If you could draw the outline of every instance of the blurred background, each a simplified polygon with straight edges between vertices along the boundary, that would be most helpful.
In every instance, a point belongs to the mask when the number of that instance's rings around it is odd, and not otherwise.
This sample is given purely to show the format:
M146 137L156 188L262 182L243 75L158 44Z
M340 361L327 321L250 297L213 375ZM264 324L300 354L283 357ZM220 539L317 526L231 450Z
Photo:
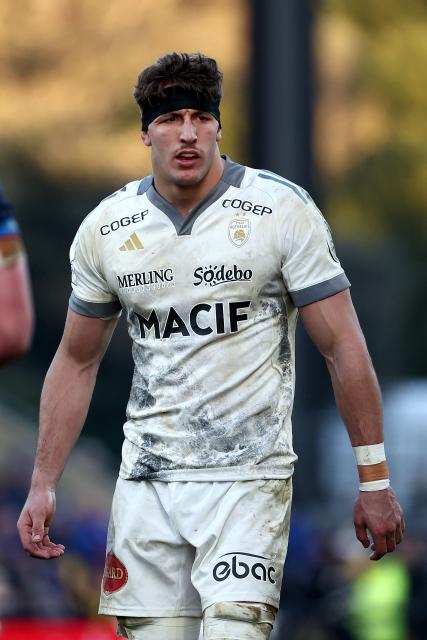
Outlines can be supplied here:
M131 93L139 71L167 51L201 51L216 58L224 72L223 151L239 162L275 171L308 189L331 224L339 257L352 284L351 291L384 394L386 443L393 484L406 511L407 537L397 553L373 566L352 531L352 507L358 486L352 450L334 406L327 370L302 330L298 335L297 392L294 420L295 446L300 458L296 471L292 530L280 609L273 640L415 640L427 638L427 477L424 453L427 449L427 116L427 6L424 0L367 0L360 2L289 0L176 0L103 2L93 0L2 0L0 7L0 180L21 226L29 257L37 321L33 346L27 357L0 370L0 616L3 640L26 638L114 638L112 626L96 617L109 507L119 464L125 408L132 374L130 344L123 320L102 365L84 433L70 461L58 491L58 511L51 537L68 547L62 561L45 563L27 558L20 548L14 526L26 494L32 467L36 437L38 402L44 376L60 339L70 293L68 250L81 219L104 197L124 184L150 173L149 154L139 140L139 115Z

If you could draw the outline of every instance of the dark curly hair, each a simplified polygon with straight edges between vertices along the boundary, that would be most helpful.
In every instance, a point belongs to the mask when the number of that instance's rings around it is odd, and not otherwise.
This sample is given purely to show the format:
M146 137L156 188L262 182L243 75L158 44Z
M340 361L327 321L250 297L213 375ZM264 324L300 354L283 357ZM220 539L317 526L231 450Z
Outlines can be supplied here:
M215 60L200 53L181 53L173 52L160 57L156 62L145 69L140 73L133 95L143 115L145 108L154 104L157 100L166 98L163 89L169 86L175 86L198 93L205 101L220 101L222 96L222 83L223 75L219 69Z

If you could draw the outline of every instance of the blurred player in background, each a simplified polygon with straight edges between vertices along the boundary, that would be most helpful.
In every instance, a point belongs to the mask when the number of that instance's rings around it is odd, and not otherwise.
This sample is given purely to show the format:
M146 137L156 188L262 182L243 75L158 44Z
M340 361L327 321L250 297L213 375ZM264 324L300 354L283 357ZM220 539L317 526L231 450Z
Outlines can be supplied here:
M83 427L99 366L122 309L126 311L135 367L127 414L121 467L112 507L100 612L118 617L120 636L141 640L196 640L203 615L204 639L268 639L277 609L289 531L292 471L296 457L292 448L291 418L295 376L295 327L298 314L328 364L338 405L354 448L360 476L360 491L354 510L356 536L366 548L372 544L373 561L394 550L404 534L402 512L390 487L384 452L380 391L348 291L349 283L335 253L328 226L305 190L272 172L244 167L221 155L218 146L221 136L220 104L222 76L215 61L200 54L168 54L140 74L134 94L142 114L142 142L151 149L153 175L130 183L107 198L83 221L71 250L73 290L63 338L47 375L42 395L40 434L31 489L18 524L23 546L30 555L40 558L61 557L64 546L51 542L48 534L55 510L55 489L73 445Z
M33 310L29 278L25 253L18 226L12 215L11 207L0 189L0 363L19 357L27 351L30 345L33 329Z

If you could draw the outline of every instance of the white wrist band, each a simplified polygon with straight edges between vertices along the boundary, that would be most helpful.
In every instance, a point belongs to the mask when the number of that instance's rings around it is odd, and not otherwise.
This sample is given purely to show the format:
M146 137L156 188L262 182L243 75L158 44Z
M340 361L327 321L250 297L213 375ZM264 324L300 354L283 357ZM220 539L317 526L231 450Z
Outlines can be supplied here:
M366 445L353 447L354 452L356 460L358 466L363 465L368 465L377 464L386 460L384 446L384 442L380 443L371 445Z
M390 483L389 479L383 479L385 480L380 480L361 483L359 485L359 490L362 491L374 491L383 490L389 487Z
M377 491L386 489L391 485L388 476L388 469L385 455L384 442L376 444L353 447L356 460L358 467L360 484L359 485L359 491Z

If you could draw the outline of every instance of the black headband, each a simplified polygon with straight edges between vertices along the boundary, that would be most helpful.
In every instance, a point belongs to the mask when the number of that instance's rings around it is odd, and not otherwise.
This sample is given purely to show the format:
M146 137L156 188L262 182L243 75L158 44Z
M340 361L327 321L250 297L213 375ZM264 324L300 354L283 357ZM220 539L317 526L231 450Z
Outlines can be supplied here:
M159 116L174 111L182 109L194 109L212 114L221 126L219 104L219 100L210 100L205 98L195 91L175 86L164 88L163 90L165 97L157 100L154 104L147 106L142 109L142 126L143 130L147 130L149 124Z

